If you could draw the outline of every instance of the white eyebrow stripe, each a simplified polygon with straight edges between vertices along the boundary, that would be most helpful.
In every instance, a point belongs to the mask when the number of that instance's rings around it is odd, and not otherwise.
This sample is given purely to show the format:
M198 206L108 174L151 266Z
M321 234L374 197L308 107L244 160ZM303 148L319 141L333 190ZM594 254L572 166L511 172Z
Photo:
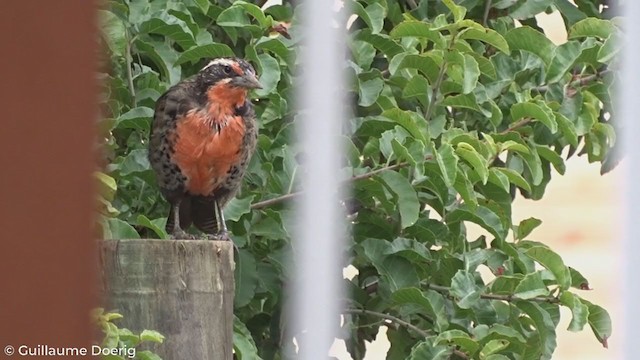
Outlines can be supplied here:
M231 66L236 63L233 60L224 58L217 58L219 59L215 59L208 63L203 69L203 70L213 65L218 65L216 64Z

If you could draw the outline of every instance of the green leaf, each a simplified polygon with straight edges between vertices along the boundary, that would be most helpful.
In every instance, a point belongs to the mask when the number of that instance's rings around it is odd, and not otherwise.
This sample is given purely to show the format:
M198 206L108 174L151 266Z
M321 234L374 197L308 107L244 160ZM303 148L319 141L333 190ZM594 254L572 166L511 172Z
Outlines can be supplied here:
M125 56L127 44L127 34L125 25L121 19L112 12L103 10L98 10L98 18L101 30L104 34L104 38L109 48L113 54L121 57Z
M523 189L528 192L531 192L531 188L529 184L520 174L515 171L511 169L505 168L496 168L496 170L501 172L506 175L511 183L522 188Z
M401 61L396 70L396 72L403 69L415 69L425 75L431 84L435 83L437 79L440 69L440 65L435 61L433 56L429 56L417 55L410 54L403 57Z
M278 38L269 38L263 37L256 42L255 47L255 51L268 51L274 54L278 57L286 62L289 67L294 66L293 61L292 50L286 45Z
M538 56L548 67L551 62L556 46L542 33L528 26L524 26L522 27L516 28L510 31L506 34L505 38L508 43L511 50L520 50L532 53Z
M108 175L98 171L99 172L94 172L94 177L96 177L98 181L98 192L105 200L109 201L113 201L115 194L117 190L117 186L116 182L114 178Z
M521 299L527 300L533 298L540 296L544 296L549 295L549 291L542 279L542 273L538 271L533 273L526 274L524 277L516 287L514 291L514 295Z
M523 251L527 256L534 260L547 269L554 275L558 284L562 290L568 289L571 285L571 276L568 269L564 264L562 259L559 255L548 248L543 246L534 246Z
M184 63L189 62L195 63L203 59L208 59L222 57L230 57L234 56L233 51L225 44L215 43L210 44L195 46L187 50L180 54L180 55L174 64L175 66L180 65Z
M235 221L239 221L242 215L249 213L251 210L251 205L255 196L253 195L240 199L235 197L228 203L224 209L225 220Z
M591 290L589 284L588 280L579 272L573 268L568 266L571 276L572 287L577 288L583 290Z
M564 18L568 19L568 25L572 25L588 16L581 11L572 3L568 0L554 0L556 6Z
M390 39L387 35L377 34L372 34L370 30L361 30L355 37L356 40L360 40L369 43L386 55L388 59L392 58L396 55L404 51L402 47L394 41Z
M438 47L444 47L444 40L441 35L439 31L431 29L431 25L425 22L419 21L409 20L401 23L394 27L390 33L391 37L394 38L410 37L425 38L432 41L436 44L441 45Z
M607 20L600 19L594 18L587 18L580 21L575 24L569 29L568 34L569 39L585 37L597 37L604 40L610 37L616 30L616 28L611 21Z
M488 356L483 360L510 360L510 358L504 355L500 354L492 354Z
M464 201L464 203L468 205L471 210L475 209L478 204L476 193L472 184L462 169L458 167L457 175L455 179L455 183L453 184L453 188L458 192Z
M530 317L534 324L536 333L538 333L540 339L540 343L536 344L529 341L529 347L535 352L536 359L546 360L550 360L557 345L556 338L555 325L551 316L548 311L547 311L538 304L534 302L520 301L515 304Z
M587 305L589 313L588 318L588 322L594 334L603 347L608 348L608 339L612 333L612 327L610 315L608 313L605 309L597 305L591 303L583 299L580 299L583 303Z
M543 103L536 103L529 102L525 103L516 103L511 106L510 111L513 122L525 118L532 118L541 122L553 133L557 132L558 126L553 111Z
M399 306L408 305L417 305L424 314L435 319L435 325L437 330L440 331L448 327L447 317L445 313L445 303L442 295L434 291L430 290L424 293L419 289L415 287L410 287L397 290L392 294L391 299L395 305Z
M505 349L510 345L509 341L502 339L497 339L495 340L490 340L480 351L480 359L486 359L490 356L501 351Z
M533 217L529 218L521 221L517 227L516 238L522 240L532 232L537 227L542 224L542 221Z
M454 22L459 22L463 20L466 14L467 9L465 7L457 5L453 0L442 0L442 1L445 5L450 10L454 17Z
M475 305L480 300L480 296L482 292L481 288L477 286L473 274L463 270L459 270L452 279L451 284L451 294L456 298L456 302L460 308L469 309Z
M262 97L267 96L274 92L281 78L281 72L279 64L277 60L270 55L266 53L258 54L258 64L260 71L260 82L263 88L255 91L257 95Z
M475 58L467 54L464 55L463 82L463 93L466 94L470 93L475 90L477 85L478 79L480 75L480 71L478 63Z
M458 157L455 153L453 147L448 143L444 143L436 151L435 147L433 148L435 157L442 174L444 180L447 187L452 187L456 181L456 176L458 171L457 167L458 161Z
M196 45L193 33L184 21L164 11L162 11L150 19L140 24L139 29L139 33L150 34L158 34L163 35L177 42L182 49L188 49Z
M480 113L484 113L482 109L479 105L474 94L464 94L449 96L445 97L441 103L444 106L450 106L456 108L461 108L473 110Z
M201 11L202 11L202 14L206 15L208 12L210 5L209 0L193 0Z
M375 78L370 80L362 81L361 79L358 89L359 94L359 98L358 105L360 106L367 107L373 105L376 101L382 90L384 86L384 80L380 78Z
M519 143L513 140L508 140L501 144L500 145L500 152L507 150L514 151L525 154L530 154L529 148L525 145L523 143Z
M452 353L452 348L446 346L440 345L434 346L428 342L422 342L413 348L407 360L423 360L427 359L434 360L445 360L449 359Z
M404 86L402 94L403 97L408 98L417 97L424 107L428 105L428 98L431 91L428 80L421 75L416 75L412 76L408 83Z
M488 179L488 164L486 159L480 155L474 147L469 144L465 142L461 142L457 144L455 152L458 156L462 158L470 164L480 178L483 184L486 184Z
M356 1L350 1L349 5L356 15L358 15L368 26L374 34L379 33L382 29L386 13L386 9L381 5L377 3L374 3L364 8L363 5Z
M122 220L115 218L110 218L105 220L105 223L111 236L107 239L139 239L140 237L136 230L128 223Z
M135 107L123 114L118 117L114 127L121 129L133 129L140 130L145 132L149 131L151 120L154 115L154 110L150 108L146 107Z
M394 171L387 171L380 174L379 176L397 197L397 206L400 214L401 222L401 228L403 229L414 224L418 218L420 210L420 204L415 190L404 176Z
M531 18L540 13L545 11L551 4L553 0L537 0L531 1L518 2L518 4L509 9L509 15L513 18L519 20L525 20Z
M164 343L163 342L165 338L163 335L156 331L152 330L148 330L144 329L140 334L140 340L144 342Z
M393 150L393 153L399 161L405 161L409 162L412 166L415 166L417 162L416 161L413 157L409 151L405 146L395 139L391 139L391 146Z
M479 225L499 239L504 239L506 235L506 231L498 215L488 208L483 206L479 206L474 209L459 208L447 214L445 220L449 223L453 223L461 221L470 221Z
M426 145L427 143L427 139L425 135L419 126L419 122L424 120L421 116L414 112L402 110L395 108L384 111L381 115L397 123L410 133L412 137Z
M508 177L501 172L500 172L495 168L491 168L490 167L489 172L488 182L493 184L499 187L505 192L503 193L509 193L510 191L510 182Z
M541 184L543 179L543 175L542 164L539 155L534 147L530 146L529 149L529 154L523 153L519 155L524 159L525 163L531 174L532 180L532 185L537 186Z
M395 255L388 255L382 262L374 263L375 266L378 270L384 282L388 284L389 289L392 293L404 288L415 287L419 285L419 278L414 264L410 261L403 257Z
M165 239L169 238L169 237L165 230L164 225L167 221L164 219L157 219L154 221L152 221L142 214L138 214L138 216L136 220L137 224L145 227L151 230L161 239Z
M547 69L546 80L549 83L557 82L563 78L570 70L574 65L575 62L582 53L582 47L580 42L576 41L568 41L568 42L558 46L554 54L551 63Z
M251 334L251 333L246 326L238 317L234 315L233 332L233 342L234 352L238 359L239 360L263 360L258 354L258 350Z
M582 331L584 327L588 321L589 311L588 306L581 301L580 297L568 291L565 291L560 294L559 298L562 304L570 309L572 313L572 319L568 327L568 330L573 332Z
M130 174L144 172L150 170L150 165L148 159L148 153L147 149L134 149L125 157L120 167L121 175L125 176Z
M458 37L462 39L469 39L478 40L493 46L500 51L508 55L510 52L509 44L504 37L494 30L486 28L484 30L480 30L476 28L468 28L462 31L461 31Z
M221 12L216 19L217 25L225 27L236 27L243 28L247 30L257 38L262 32L268 28L271 24L260 8L254 4L252 4L242 1L236 1L232 5ZM253 24L247 15L251 15L257 22L257 25Z
M545 159L551 163L559 174L564 175L566 168L564 161L560 155L553 150L546 146L538 145L536 147L537 151L541 158Z
M454 329L455 330L450 330L440 333L436 338L434 342L437 344L447 344L457 346L463 352L472 354L476 352L480 346L480 345L477 341L473 339L466 333L460 330Z
M261 8L254 4L244 1L235 1L232 6L235 7L237 6L242 8L245 12L253 17L257 21L261 28L265 29L271 25L267 18L264 14Z
M621 50L620 43L621 45L621 39L614 34L610 35L605 41L603 45L598 52L597 59L599 62L608 64L616 57Z
M558 112L554 112L555 116L559 129L569 144L574 147L577 147L578 143L578 137L576 131L575 125L564 115Z
M148 41L144 41L140 39L135 39L134 44L139 54L143 54L150 59L158 67L163 78L166 81L170 84L177 84L181 79L181 68L178 66L173 66L178 56L176 51L164 42L150 40Z
M258 277L255 256L245 249L239 249L237 261L235 269L235 294L234 305L236 308L240 308L248 304L254 297L255 291L258 281Z

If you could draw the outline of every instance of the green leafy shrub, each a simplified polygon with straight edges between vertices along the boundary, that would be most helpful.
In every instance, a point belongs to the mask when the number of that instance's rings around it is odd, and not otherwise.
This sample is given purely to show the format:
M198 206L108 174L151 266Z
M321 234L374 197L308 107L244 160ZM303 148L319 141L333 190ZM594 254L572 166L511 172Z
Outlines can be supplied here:
M113 321L123 318L122 314L109 312L105 313L103 308L94 309L92 316L95 322L104 334L104 338L100 345L101 349L113 350L114 353L107 355L102 355L102 359L107 360L124 360L128 359L145 360L162 360L159 356L150 351L146 350L138 351L138 348L146 343L162 343L164 340L164 336L153 330L143 330L140 334L136 334L125 328L119 328ZM135 350L132 353L131 349Z
M365 356L365 342L374 339L381 324L387 326L391 346L387 359L550 359L555 349L560 306L572 310L571 331L581 331L587 324L605 347L612 327L606 310L582 298L579 292L589 288L587 280L532 234L541 221L531 218L514 225L510 210L514 197L541 199L553 174L565 174L565 159L578 154L609 169L615 164L615 119L610 92L615 74L617 24L608 18L605 0L577 0L577 7L565 0L519 1L435 1L349 0L344 10L357 16L349 26L348 44L352 57L344 63L349 72L353 116L344 124L345 155L343 177L354 189L346 203L353 232L349 244L350 263L359 274L344 283L352 295L344 319L344 335L348 350L356 360ZM168 206L162 201L146 158L146 143L155 100L171 85L196 72L211 57L236 55L247 58L258 68L264 88L254 93L260 129L258 146L240 194L225 210L234 242L239 246L236 292L235 349L239 359L279 359L283 354L282 344L291 343L281 315L290 243L289 209L285 201L295 196L300 153L291 139L296 116L291 104L300 37L297 15L303 5L287 2L264 9L245 1L118 0L101 12L104 45L108 49L103 73L105 118L101 123L106 168L100 173L102 225L106 238L167 237L163 229ZM534 16L550 9L560 10L570 40L557 46L544 35ZM476 240L467 236L467 223L479 224L487 233Z

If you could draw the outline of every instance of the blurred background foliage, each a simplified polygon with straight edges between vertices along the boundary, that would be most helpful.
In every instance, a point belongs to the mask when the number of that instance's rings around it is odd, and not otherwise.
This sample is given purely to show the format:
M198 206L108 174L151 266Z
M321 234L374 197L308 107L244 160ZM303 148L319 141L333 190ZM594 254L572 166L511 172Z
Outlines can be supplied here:
M622 33L605 0L598 0L520 0L349 0L341 10L347 17L349 57L343 64L349 77L348 118L343 127L344 153L342 176L352 191L344 203L351 232L345 252L357 276L344 280L351 296L346 301L341 334L354 360L365 357L365 343L374 339L381 325L386 326L391 346L386 359L551 359L555 348L560 306L571 309L570 331L579 331L588 326L605 347L612 327L606 310L584 299L582 291L590 289L588 281L545 244L534 240L538 219L530 218L515 224L510 213L514 197L541 199L552 176L563 175L567 157L586 156L606 172L617 164L615 112L610 91L616 75L617 39ZM241 192L225 211L233 240L237 245L234 345L237 359L279 359L292 350L292 335L281 315L291 243L290 200L300 191L295 176L302 171L301 153L292 136L297 114L292 104L302 38L298 16L305 2L291 1L265 7L264 1L170 0L109 0L100 12L103 52L101 56L102 112L100 127L101 170L95 174L100 186L100 226L105 238L168 237L164 230L167 210L147 161L147 141L155 100L174 83L197 72L209 59L222 56L243 56L256 66L264 88L253 92L260 132L257 151L251 163ZM538 25L534 15L555 10L560 11L570 39L562 45L553 44ZM467 238L467 223L478 224L487 233L479 238Z

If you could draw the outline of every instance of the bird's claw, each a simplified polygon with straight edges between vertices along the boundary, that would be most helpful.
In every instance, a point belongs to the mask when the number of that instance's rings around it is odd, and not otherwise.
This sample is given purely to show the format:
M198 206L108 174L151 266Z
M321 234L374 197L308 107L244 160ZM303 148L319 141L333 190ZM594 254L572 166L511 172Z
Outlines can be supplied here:
M197 236L188 233L181 229L174 231L170 236L172 239L177 240L193 240L197 239Z
M205 236L207 240L218 241L231 241L227 232L219 232L215 234L205 234Z

